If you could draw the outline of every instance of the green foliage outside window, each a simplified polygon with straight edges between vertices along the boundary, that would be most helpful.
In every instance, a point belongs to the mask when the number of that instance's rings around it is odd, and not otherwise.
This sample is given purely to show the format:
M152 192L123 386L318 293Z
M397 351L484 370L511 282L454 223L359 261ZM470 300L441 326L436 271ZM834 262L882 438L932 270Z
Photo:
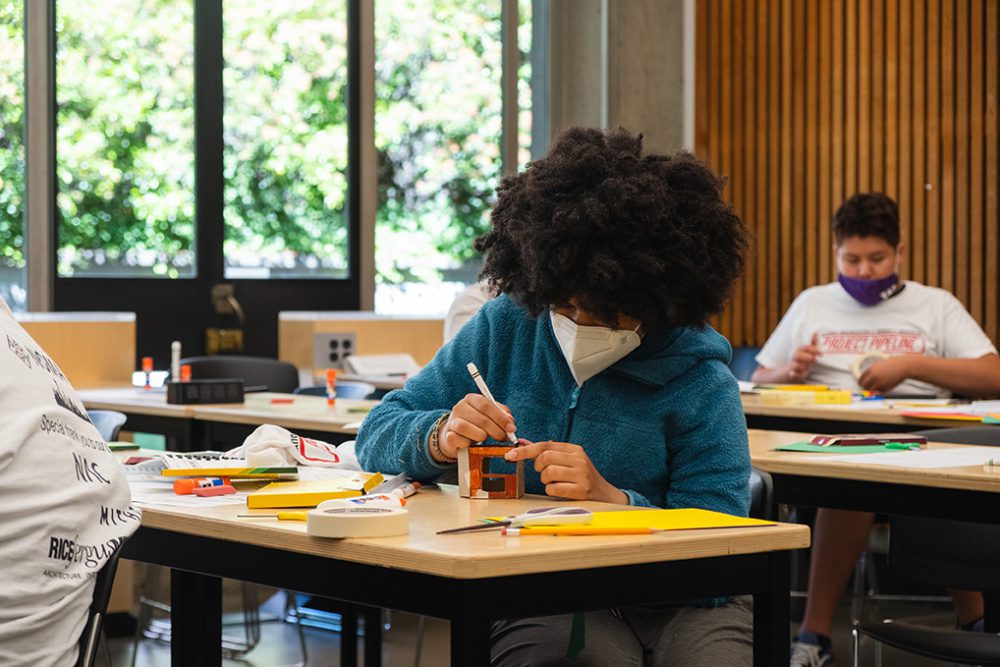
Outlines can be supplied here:
M63 0L57 4L57 202L61 220L58 237L60 275L149 275L175 278L193 274L195 264L193 22L192 0ZM441 271L455 268L474 258L471 240L487 229L489 209L501 172L501 4L499 0L381 0L376 3L376 143L378 154L377 276L381 283L440 281ZM294 268L334 277L346 271L346 41L346 11L342 4L299 1L282 3L226 3L225 148L227 266ZM0 262L23 262L22 231L23 161L0 159L0 232L15 242L3 244ZM21 136L21 114L9 112L21 91L11 68L23 59L6 38L0 44L0 129L8 142ZM20 3L0 4L0 30L19 29Z
M501 174L501 2L497 0L463 1L459 0L377 2L376 6L376 144L379 156L376 267L380 283L437 281L442 269L455 268L475 256L471 240L486 230L493 195Z
M193 125L193 12L190 0L70 0L57 4L57 138L56 155L57 203L61 219L58 232L58 274L153 275L175 278L193 273L195 231Z
M24 236L25 153L23 140L24 122L24 71L22 7L20 2L0 1L0 270L23 269L25 265Z
M261 276L345 277L347 270L348 226L346 216L348 148L347 117L347 15L345 3L289 0L279 3L243 1L224 4L225 166L226 194L225 250L227 273L235 268L267 268Z

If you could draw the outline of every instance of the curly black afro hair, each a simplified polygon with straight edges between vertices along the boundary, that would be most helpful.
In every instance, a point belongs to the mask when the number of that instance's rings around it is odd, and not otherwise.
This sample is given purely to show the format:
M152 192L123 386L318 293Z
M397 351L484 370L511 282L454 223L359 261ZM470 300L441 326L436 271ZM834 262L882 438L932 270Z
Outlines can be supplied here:
M640 320L647 332L679 326L702 326L708 317L721 311L743 269L749 241L746 227L721 196L722 181L691 154L662 155L642 153L642 138L621 128L613 131L575 127L562 132L544 157L529 164L524 172L503 178L491 217L491 230L476 240L475 247L486 255L481 276L495 293L508 293L535 317L552 306L564 306L574 297L582 309L614 326L620 314Z

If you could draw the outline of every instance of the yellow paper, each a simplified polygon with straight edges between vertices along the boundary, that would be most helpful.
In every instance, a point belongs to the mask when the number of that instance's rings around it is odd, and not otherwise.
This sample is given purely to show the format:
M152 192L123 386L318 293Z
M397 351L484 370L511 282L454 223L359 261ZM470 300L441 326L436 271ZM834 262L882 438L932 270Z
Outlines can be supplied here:
M358 473L350 477L319 480L305 480L286 482L273 482L255 492L248 494L247 507L251 509L297 507L314 507L325 500L360 496L382 483L384 477L379 473Z
M759 392L759 401L760 405L779 406L803 406L837 404L851 404L852 400L851 392L844 390L802 391L764 390Z
M826 385L810 384L759 384L754 387L759 390L795 391L807 391L811 392L828 391L830 387Z
M776 525L775 522L737 516L701 509L653 509L594 512L591 522L583 524L562 524L566 526L581 526L605 528L650 528L660 530L683 530ZM503 520L504 517L490 517L495 521ZM542 526L532 526L532 528L542 528Z

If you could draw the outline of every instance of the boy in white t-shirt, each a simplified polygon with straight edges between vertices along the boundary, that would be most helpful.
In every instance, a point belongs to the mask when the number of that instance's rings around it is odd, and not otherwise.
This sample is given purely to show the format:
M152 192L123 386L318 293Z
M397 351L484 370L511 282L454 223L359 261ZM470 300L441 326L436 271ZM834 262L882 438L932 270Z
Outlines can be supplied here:
M138 527L141 513L130 505L130 490L119 465L88 416L65 375L15 320L5 301L0 297L0 524L4 536L0 543L0 567L5 575L0 591L0 664L6 666L73 665L93 593L95 576L118 545Z
M839 273L837 282L806 289L794 302L756 358L759 365L751 380L760 383L815 383L853 390L867 390L891 396L950 396L952 392L971 397L1000 395L1000 358L994 345L957 299L944 290L898 278L903 255L896 202L882 193L855 194L834 214L832 226L835 237L834 257ZM859 555L866 546L874 514L820 508L814 527L808 602L800 632L793 646L791 665L823 666L833 664L829 638L837 603ZM982 596L974 592L952 591L960 624L971 627L983 617Z

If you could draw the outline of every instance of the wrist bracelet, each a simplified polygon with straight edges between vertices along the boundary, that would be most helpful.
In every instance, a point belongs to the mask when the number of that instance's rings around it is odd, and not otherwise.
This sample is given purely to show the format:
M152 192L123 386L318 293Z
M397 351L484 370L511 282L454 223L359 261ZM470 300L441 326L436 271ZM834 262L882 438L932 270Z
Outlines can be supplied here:
M439 463L456 463L457 459L449 456L442 451L439 441L440 431L442 426L450 416L450 412L442 415L435 423L429 437L429 447L432 459Z

